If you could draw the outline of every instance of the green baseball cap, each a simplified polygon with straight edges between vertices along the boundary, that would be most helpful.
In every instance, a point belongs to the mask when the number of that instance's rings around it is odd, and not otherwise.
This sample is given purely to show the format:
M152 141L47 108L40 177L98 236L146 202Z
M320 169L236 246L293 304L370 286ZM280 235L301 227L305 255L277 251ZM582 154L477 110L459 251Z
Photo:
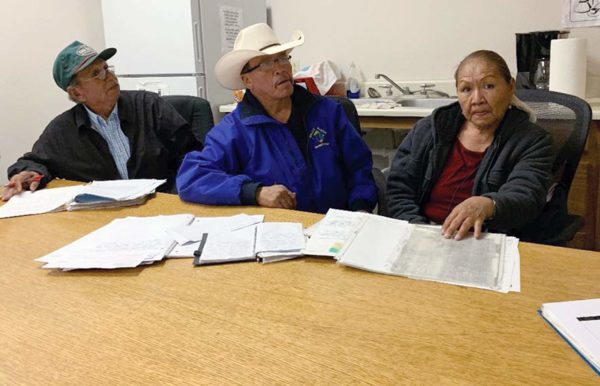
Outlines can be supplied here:
M80 71L84 69L91 64L98 58L108 60L118 51L114 48L108 48L99 53L89 46L78 41L75 41L66 47L60 52L55 60L53 67L53 76L56 83L61 89L66 90L73 76Z

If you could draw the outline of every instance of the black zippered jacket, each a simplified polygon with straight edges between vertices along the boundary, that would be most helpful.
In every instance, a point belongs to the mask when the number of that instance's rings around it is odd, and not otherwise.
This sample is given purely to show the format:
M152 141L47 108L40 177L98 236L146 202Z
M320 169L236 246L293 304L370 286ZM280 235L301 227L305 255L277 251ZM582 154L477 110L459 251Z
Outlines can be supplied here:
M520 229L537 218L546 204L547 191L552 181L552 168L555 156L550 136L545 130L529 121L527 113L511 105L495 132L494 140L485 153L476 173L472 195L492 198L496 202L495 217L485 222L487 229L493 231L514 234ZM392 217L416 223L429 223L423 212L423 205L428 201L432 188L440 176L461 127L465 119L457 102L437 109L429 116L420 120L410 132L400 146L391 166L387 186L388 209Z
M118 101L118 112L122 130L129 140L131 156L127 164L129 178L146 178L167 179L167 183L161 186L159 190L169 192L174 189L174 180L180 163L187 152L192 150L194 144L190 126L171 105L154 93L143 91L121 91ZM86 182L96 180L113 180L121 178L107 144L100 134L92 128L89 117L83 105L77 104L51 121L33 146L32 151L27 153L8 169L8 178L22 171L35 171L43 175L42 186L54 178L60 178Z

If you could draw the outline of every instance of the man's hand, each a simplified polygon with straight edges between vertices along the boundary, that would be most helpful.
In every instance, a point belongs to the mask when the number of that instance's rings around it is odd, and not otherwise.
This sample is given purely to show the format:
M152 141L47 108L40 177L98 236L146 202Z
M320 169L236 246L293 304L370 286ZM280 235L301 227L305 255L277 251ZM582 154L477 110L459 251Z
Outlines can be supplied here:
M273 185L271 186L262 186L257 189L256 197L258 205L266 207L276 208L295 209L297 204L296 199L296 193L289 191L284 185Z
M2 200L7 201L13 196L25 190L35 191L38 187L43 176L37 172L31 171L24 171L14 175L13 175L9 182L6 186L2 194Z
M467 199L455 207L443 223L442 228L442 233L444 237L449 238L453 237L457 240L463 239L468 233L471 228L474 228L474 234L476 238L480 238L482 225L485 220L493 215L494 211L494 204L493 200L487 197L475 196Z

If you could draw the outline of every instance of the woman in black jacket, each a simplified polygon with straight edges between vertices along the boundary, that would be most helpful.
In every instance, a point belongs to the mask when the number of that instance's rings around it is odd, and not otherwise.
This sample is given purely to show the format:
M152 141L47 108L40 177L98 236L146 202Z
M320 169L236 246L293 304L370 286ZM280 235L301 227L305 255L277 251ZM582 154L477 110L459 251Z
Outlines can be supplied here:
M514 96L515 83L503 58L493 51L481 50L470 54L459 65L455 73L458 102L437 109L429 116L419 121L400 146L391 167L387 190L389 211L392 217L416 223L442 223L442 235L447 238L463 239L472 228L477 238L484 224L491 230L507 233L514 233L537 217L543 208L551 178L551 169L554 157L550 136L541 128L534 124L527 107Z

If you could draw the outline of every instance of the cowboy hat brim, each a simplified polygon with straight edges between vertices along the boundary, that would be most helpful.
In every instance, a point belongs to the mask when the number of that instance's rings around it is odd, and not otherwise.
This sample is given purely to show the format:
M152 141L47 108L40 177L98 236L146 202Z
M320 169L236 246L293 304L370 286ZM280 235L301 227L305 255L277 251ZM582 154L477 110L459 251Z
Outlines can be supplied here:
M294 48L304 43L304 34L300 31L295 31L292 36L292 40L288 42L265 48L262 50L242 49L230 51L219 59L215 66L215 73L217 81L224 87L231 90L244 89L245 86L241 79L241 72L245 64L254 57L271 55L287 51L288 53Z

